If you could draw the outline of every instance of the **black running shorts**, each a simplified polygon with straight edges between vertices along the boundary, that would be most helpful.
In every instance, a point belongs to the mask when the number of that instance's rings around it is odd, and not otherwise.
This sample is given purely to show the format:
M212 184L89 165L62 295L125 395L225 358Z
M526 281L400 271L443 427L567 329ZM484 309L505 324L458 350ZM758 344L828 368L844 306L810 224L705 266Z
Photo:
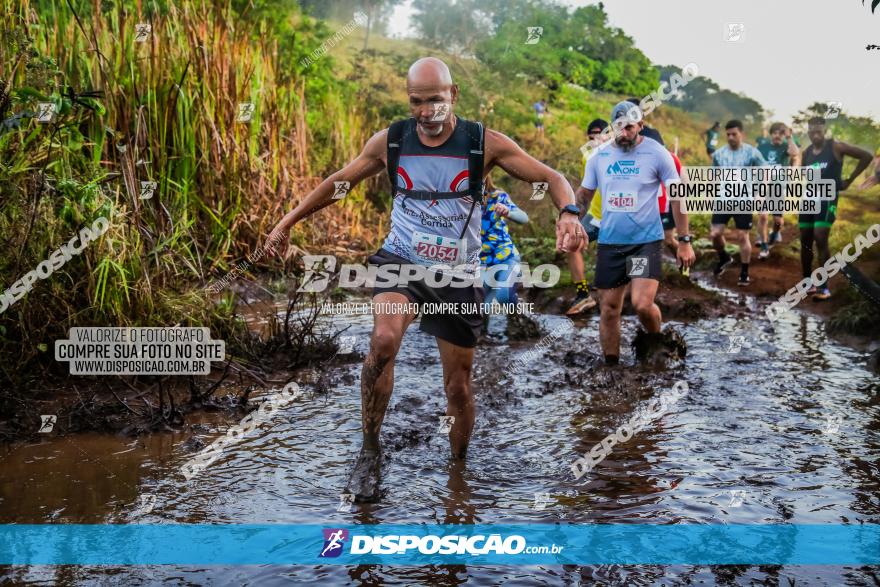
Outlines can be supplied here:
M411 303L419 305L421 315L420 330L426 333L458 346L469 348L475 347L482 328L483 318L482 307L484 296L483 288L470 285L463 287L436 287L428 284L423 280L410 279L405 286L384 286L376 285L373 290L373 296L388 292L403 294ZM380 266L390 264L411 265L411 262L384 249L380 250L369 258L369 264ZM436 306L443 303L448 304L457 304L458 311L439 313L422 310L431 310L423 305L428 304ZM395 276L399 275L399 268L395 268L392 272Z
M631 245L616 245L599 243L598 248L594 286L598 289L613 289L627 284L634 278L645 278L659 281L662 273L661 266L661 240L651 242Z
M711 219L711 225L727 225L732 217L733 218L736 229L743 230L749 230L752 228L753 220L753 214L713 213Z
M820 201L820 211L814 214L799 213L799 228L830 228L836 220L837 198L833 201L824 200Z

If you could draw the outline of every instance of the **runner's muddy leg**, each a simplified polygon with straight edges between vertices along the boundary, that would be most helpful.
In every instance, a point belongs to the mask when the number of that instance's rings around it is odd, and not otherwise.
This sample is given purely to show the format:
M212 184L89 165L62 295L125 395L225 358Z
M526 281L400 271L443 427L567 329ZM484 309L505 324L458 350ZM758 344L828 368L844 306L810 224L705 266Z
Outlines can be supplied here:
M437 342L442 362L444 379L444 387L447 399L447 408L446 415L455 417L449 435L452 454L454 458L465 458L469 442L472 434L475 417L475 407L472 390L472 368L474 349L458 346L438 338Z
M374 314L374 327L371 335L370 348L363 365L361 378L362 424L364 448L370 450L378 450L380 430L393 389L394 362L406 329L416 316L402 311L409 302L405 295L394 293L382 293L373 298L374 305L381 310L400 308L399 312L379 313Z
M801 228L800 232L801 248L801 255L802 275L805 277L809 277L812 271L813 254L814 232L812 226L811 228Z
M739 239L740 255L740 262L746 264L750 263L752 247L750 237L750 231L746 230L736 230Z
M381 453L380 430L393 389L394 362L406 329L416 316L402 311L409 300L401 294L383 293L374 297L373 301L380 309L374 316L374 326L371 336L370 349L364 362L361 379L363 445L347 485L347 492L354 494L357 502L372 501L379 497ZM386 312L381 308L382 304L389 306L393 304L399 311Z
M710 232L710 237L712 240L714 249L718 252L720 258L724 257L726 241L724 237L724 233L725 225L719 225L712 225Z
M649 279L635 278L632 280L631 293L631 301L641 323L647 332L652 333L659 333L661 329L661 311L654 301L659 284L657 280Z
M815 227L814 230L815 242L818 255L818 261L817 266L824 266L830 257L830 248L829 244L830 236L830 227Z
M600 300L600 341L604 357L607 364L615 364L619 357L620 335L620 322L625 290L625 285L615 288L602 290Z

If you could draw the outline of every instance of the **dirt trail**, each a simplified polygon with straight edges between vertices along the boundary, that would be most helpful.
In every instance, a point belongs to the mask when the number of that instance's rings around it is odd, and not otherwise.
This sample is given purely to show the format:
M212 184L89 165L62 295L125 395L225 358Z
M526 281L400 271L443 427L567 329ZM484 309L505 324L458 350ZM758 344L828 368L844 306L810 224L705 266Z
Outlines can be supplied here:
M762 260L757 258L758 248L754 246L750 268L751 284L745 288L737 286L739 256L735 255L735 265L728 269L716 282L719 287L752 295L760 299L778 298L802 279L800 260L800 238L798 226L794 223L788 221L783 229L783 242L771 248L769 258ZM851 301L838 294L848 286L848 281L841 272L830 279L829 286L832 292L832 299L824 301L815 301L810 298L805 299L797 308L827 318ZM880 262L873 256L864 255L854 264L867 275L876 277L880 272ZM714 251L702 253L711 257L714 265L716 257ZM724 236L730 242L734 235L729 229ZM814 254L814 270L819 258ZM832 255L837 252L832 249Z

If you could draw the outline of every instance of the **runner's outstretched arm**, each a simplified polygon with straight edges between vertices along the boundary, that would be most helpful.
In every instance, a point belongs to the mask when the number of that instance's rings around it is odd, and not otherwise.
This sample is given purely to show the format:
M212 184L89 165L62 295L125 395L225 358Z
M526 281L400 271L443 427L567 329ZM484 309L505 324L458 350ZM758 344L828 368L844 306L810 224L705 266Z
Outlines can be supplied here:
M868 189L880 183L880 154L878 154L874 162L874 173L859 186L859 189Z
M494 212L499 217L504 217L509 220L511 220L520 224L525 224L528 222L529 218L526 212L515 206L511 200L510 202L511 206L499 203L495 205Z
M843 182L842 190L846 190L859 175L870 165L873 155L868 151L862 148L839 141L834 141L834 150L839 159L843 160L845 156L850 156L858 160L856 167L848 179Z
M688 216L684 209L684 204L682 199L671 199L670 204L674 219L676 230L680 235L690 235ZM680 266L687 267L691 267L695 261L695 254L690 243L681 243L677 248L676 256Z
M336 192L334 182L349 182L349 192L362 181L385 170L384 156L387 144L387 128L375 134L369 139L361 153L345 167L329 176L311 192L292 210L286 214L269 235L267 249L277 251L282 257L286 250L291 228L301 220L337 201L332 198Z
M575 199L582 212L581 217L583 217L589 209L596 190L589 190L579 185L575 192Z
M529 155L512 140L499 132L487 128L485 146L485 164L487 174L496 164L515 178L531 183L546 182L552 199L558 209L575 203L574 194L569 184L562 175ZM581 250L586 242L586 233L575 214L560 214L556 227L558 249L573 252Z
M669 204L672 212L676 229L680 235L689 235L689 221L688 216L683 205L682 200L670 198ZM680 183L682 175L675 167L673 158L667 155L665 163L666 167L665 171L660 171L659 178L668 191L671 183ZM678 262L681 267L689 268L695 262L695 254L691 244L685 242L676 247L676 257ZM765 163L758 153L759 160L754 161L759 164Z

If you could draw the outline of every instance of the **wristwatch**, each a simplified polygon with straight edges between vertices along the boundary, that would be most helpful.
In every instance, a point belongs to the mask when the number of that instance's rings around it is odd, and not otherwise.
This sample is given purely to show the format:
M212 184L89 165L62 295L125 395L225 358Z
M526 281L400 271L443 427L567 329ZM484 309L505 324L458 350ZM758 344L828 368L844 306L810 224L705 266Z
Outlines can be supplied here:
M575 205L569 204L560 209L559 217L561 217L563 213L570 213L575 215L579 217L581 213L580 209Z
M677 237L678 242L685 243L691 243L693 238L689 235L681 235Z

